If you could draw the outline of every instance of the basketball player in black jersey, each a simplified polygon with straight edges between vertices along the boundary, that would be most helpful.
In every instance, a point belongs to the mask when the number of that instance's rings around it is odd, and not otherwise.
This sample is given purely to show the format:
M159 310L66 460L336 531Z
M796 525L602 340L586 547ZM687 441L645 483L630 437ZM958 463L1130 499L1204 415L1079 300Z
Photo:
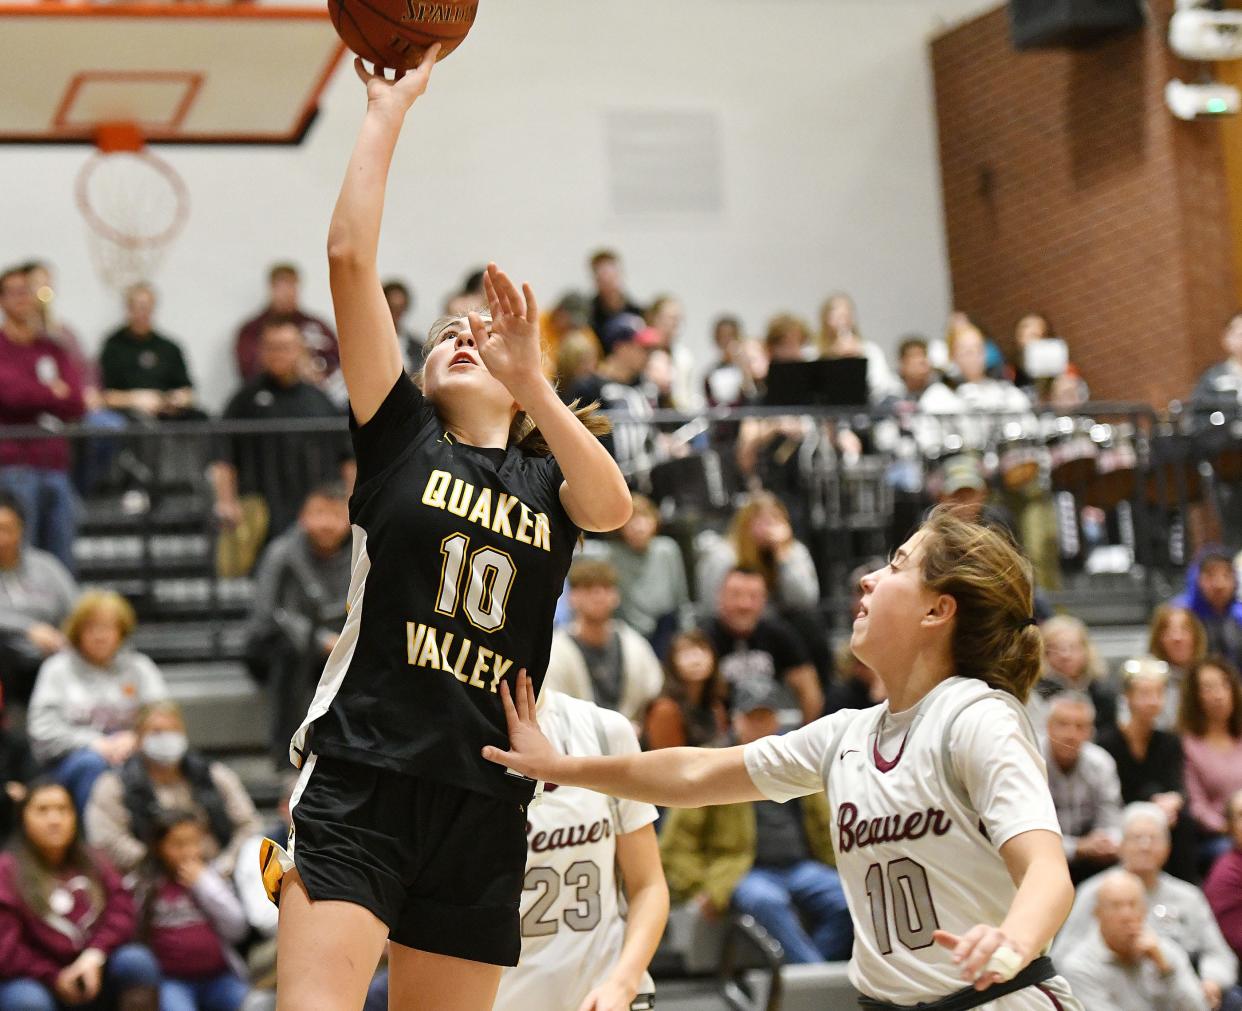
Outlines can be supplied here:
M421 388L404 374L398 342L375 265L387 173L405 114L426 88L437 49L433 46L418 69L393 82L355 65L367 89L368 107L332 220L328 245L330 276L359 471L351 505L354 545L348 617L302 727L290 747L302 774L293 795L289 853L266 846L266 876L279 897L278 1006L282 1009L358 1009L387 938L390 945L390 1007L472 1011L491 1008L503 966L516 964L520 946L518 913L526 853L524 809L535 783L481 760L482 746L508 747L499 686L525 669L539 683L548 658L553 612L580 530L614 530L629 518L632 502L621 473L583 420L562 404L543 374L535 298L491 264L485 282L491 315L444 320L432 330Z

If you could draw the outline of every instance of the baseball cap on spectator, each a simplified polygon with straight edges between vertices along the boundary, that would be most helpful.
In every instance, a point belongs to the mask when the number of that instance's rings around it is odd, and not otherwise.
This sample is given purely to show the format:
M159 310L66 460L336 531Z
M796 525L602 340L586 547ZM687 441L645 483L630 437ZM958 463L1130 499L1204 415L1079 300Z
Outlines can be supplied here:
M761 709L767 709L777 714L788 706L789 700L776 684L764 681L746 681L736 685L732 694L731 705L732 711L748 714Z
M986 488L986 482L983 477L978 461L969 455L960 455L949 458L942 467L942 494L948 496L967 489L982 490Z
M634 342L644 347L650 347L659 342L659 337L655 330L648 327L642 317L636 314L620 313L608 321L599 337L606 354L611 353L615 346L621 343Z

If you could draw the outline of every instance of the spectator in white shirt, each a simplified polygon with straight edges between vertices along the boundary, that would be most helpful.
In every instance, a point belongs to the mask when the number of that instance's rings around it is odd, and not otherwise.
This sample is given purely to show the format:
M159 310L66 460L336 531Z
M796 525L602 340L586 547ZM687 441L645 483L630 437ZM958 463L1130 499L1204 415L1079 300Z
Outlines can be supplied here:
M1143 884L1148 909L1147 924L1161 940L1175 944L1186 952L1197 966L1204 998L1212 1009L1218 1008L1226 991L1233 986L1237 978L1237 960L1221 933L1205 896L1199 889L1162 871L1170 852L1170 835L1167 815L1153 803L1137 802L1127 806L1124 813L1120 858L1121 868L1136 876ZM1092 915L1100 889L1109 876L1105 874L1086 879L1077 889L1074 906L1054 945L1053 956L1061 963L1093 933Z
M555 631L553 637L544 685L621 713L633 721L641 721L648 704L659 695L663 686L663 672L652 647L642 635L615 616L620 603L616 571L609 562L584 557L573 564L569 573L569 596L574 618L568 628Z
M1108 872L1098 888L1095 909L1097 929L1069 956L1061 968L1083 1006L1091 1011L1206 1011L1208 1006L1185 951L1170 941L1162 941L1146 923L1147 905L1142 881L1130 872L1117 870Z

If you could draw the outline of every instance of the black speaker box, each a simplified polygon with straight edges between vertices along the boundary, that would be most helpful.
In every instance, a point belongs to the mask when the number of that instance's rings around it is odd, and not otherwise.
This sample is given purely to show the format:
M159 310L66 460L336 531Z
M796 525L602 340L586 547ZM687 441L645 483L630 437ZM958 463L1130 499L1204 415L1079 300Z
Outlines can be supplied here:
M1009 9L1013 42L1018 50L1069 47L1075 48L1088 47L1115 35L1138 30L1145 25L1144 0L1010 0Z

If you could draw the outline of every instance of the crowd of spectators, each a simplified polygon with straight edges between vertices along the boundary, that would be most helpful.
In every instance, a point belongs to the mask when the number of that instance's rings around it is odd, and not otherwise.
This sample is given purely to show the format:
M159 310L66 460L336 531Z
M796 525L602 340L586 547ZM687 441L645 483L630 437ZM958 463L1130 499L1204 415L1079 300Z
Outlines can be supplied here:
M642 307L626 290L618 255L603 250L590 260L595 292L563 296L541 321L550 365L567 399L598 400L621 418L610 445L631 476L657 459L736 442L737 495L729 524L688 539L656 501L636 493L633 518L613 536L588 538L570 573L544 683L625 715L648 748L737 744L883 699L883 686L844 644L857 600L841 605L825 591L802 488L780 475L811 430L806 419L748 420L694 443L644 419L657 409L762 403L769 365L851 357L867 362L866 401L892 414L895 434L830 427L832 451L854 458L888 438L907 439L930 454L945 429L917 419L952 417L957 442L912 517L936 500L1011 531L1026 544L1047 587L1057 582L1057 519L1038 475L1014 483L987 472L983 459L995 441L987 412L1001 412L1037 429L1042 405L1068 409L1087 400L1084 381L1071 364L1048 376L1028 350L1055 335L1044 316L1028 315L1016 326L1010 359L967 317L955 314L943 342L908 336L892 368L878 344L863 337L849 296L827 298L815 329L792 315L774 318L762 342L747 339L737 318L721 317L712 330L718 359L702 375L679 337L683 309L671 294ZM0 442L0 671L5 702L26 706L26 740L0 720L0 831L11 843L0 863L0 948L21 953L0 967L0 1006L45 1007L111 993L136 1006L241 1008L270 977L275 919L257 874L257 840L288 825L287 799L274 826L265 826L235 772L196 749L157 664L129 645L138 616L119 593L78 587L72 550L76 496L107 477L108 446L84 469L56 434ZM1060 939L1066 972L1096 1009L1242 1007L1236 976L1242 931L1242 619L1233 553L1209 545L1189 568L1185 592L1153 612L1147 651L1110 671L1082 620L1040 609L1046 662L1027 709L1046 766L1079 899ZM341 628L350 569L349 496L355 472L348 437L337 431L220 435L203 462L220 527L218 572L254 576L255 604L244 631L247 668L271 703L270 753L278 766ZM822 797L787 805L761 803L666 814L660 835L672 895L708 920L746 912L779 941L790 963L846 958L853 940ZM96 367L35 292L49 281L45 267L33 264L0 273L0 425L82 420L102 433L166 420L204 420L178 343L155 328L156 291L144 284L125 293L125 322L107 338ZM272 268L268 304L236 336L239 388L222 414L225 421L338 418L346 408L333 328L303 309L295 267ZM1232 321L1224 341L1229 360L1206 375L1196 397L1216 400L1242 391L1242 321ZM420 366L423 340L404 321L414 301L410 286L393 280L384 288L411 372ZM483 305L474 274L447 302L452 313Z

